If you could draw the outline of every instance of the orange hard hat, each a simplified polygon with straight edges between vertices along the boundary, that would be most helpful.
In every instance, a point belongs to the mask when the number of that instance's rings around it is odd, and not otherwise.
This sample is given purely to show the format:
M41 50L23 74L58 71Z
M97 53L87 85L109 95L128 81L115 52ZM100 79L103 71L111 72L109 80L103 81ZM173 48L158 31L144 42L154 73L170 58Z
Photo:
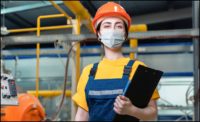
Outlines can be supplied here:
M94 32L96 33L96 29L98 25L101 22L98 20L103 20L100 18L103 18L109 16L116 16L122 18L127 24L129 30L131 23L131 17L130 17L122 6L114 2L109 2L103 5L98 9L94 18L92 22Z

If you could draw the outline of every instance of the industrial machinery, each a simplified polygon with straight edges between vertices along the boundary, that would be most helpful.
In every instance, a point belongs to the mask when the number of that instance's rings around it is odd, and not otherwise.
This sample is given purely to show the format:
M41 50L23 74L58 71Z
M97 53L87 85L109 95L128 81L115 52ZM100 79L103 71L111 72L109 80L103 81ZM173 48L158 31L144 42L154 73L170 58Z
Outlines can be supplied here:
M15 81L12 75L10 74L4 74L3 71L3 64L1 60L1 121L40 121L45 119L45 114L44 109L40 102L39 101L35 96L28 94L17 94L17 91Z
M45 116L44 108L43 107L37 98L32 95L28 94L19 94L18 97L19 105L15 106L5 106L1 107L1 121L40 121L44 120Z
M15 81L11 75L5 74L1 74L1 106L4 105L18 105L17 92L16 88Z

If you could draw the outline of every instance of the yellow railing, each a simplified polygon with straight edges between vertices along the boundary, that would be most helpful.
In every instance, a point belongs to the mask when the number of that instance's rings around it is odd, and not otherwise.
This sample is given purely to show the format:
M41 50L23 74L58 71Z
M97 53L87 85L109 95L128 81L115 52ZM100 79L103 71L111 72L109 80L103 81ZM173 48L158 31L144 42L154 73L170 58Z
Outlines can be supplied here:
M32 95L36 96L39 95L37 96L48 97L55 97L61 95L63 91L61 90L40 90L38 91L31 90L27 91L28 94L32 94ZM66 96L69 97L71 96L71 90L66 90Z
M47 15L39 16L37 19L37 36L40 36L41 24L41 19L45 19L54 18L66 17L66 15L64 14L54 14L52 15ZM36 48L37 52L36 50L37 57L36 72L36 95L38 98L39 84L39 61L40 57L39 59L40 51L40 43L37 43L37 50ZM67 26L70 28L71 27L72 29L73 26ZM51 29L53 29L52 27Z
M129 28L129 32L146 32L147 30L147 25L145 24L139 24L137 25L131 25L130 30ZM133 48L137 48L138 46L138 40L136 39L130 39L130 47ZM135 59L136 57L136 53L130 53L130 59Z
M47 15L39 16L37 19L37 36L40 36L41 24L40 26L41 22L41 19L45 19L54 18L66 17L65 16L64 14L54 14L52 15ZM69 25L69 27L70 27L70 26Z
M50 26L40 27L40 30L53 30L62 29L71 28L74 26L70 25L59 25L57 26ZM14 33L27 32L37 31L37 28L26 28L22 29L13 29L7 30L11 33Z
M72 13L76 16L79 16L80 17L80 21L82 21L90 31L91 32L93 32L92 23L92 19L90 18L92 18L90 14L86 8L82 5L80 1L74 1L68 0L70 1L63 0L64 5L69 9L70 9Z
M39 63L40 59L39 61L40 57L40 43L37 43L36 48L36 57L37 55L36 64L36 97L38 97L39 83L39 70L40 72L39 67Z

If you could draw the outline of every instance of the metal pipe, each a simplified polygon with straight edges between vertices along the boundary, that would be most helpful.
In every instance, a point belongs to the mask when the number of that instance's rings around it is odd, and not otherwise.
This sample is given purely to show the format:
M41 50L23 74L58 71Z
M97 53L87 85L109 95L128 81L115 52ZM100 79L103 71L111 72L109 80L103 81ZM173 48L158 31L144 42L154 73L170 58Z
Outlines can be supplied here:
M40 30L52 30L61 29L72 28L72 25L60 25L56 26L52 26L40 27ZM14 33L27 32L37 31L37 28L25 28L23 29L11 29L9 31L8 29L9 33Z
M76 82L78 82L80 75L80 42L79 42L76 47ZM80 35L80 18L81 17L77 16L76 23L76 31L75 35Z
M148 30L145 28L147 28L145 24L140 24L138 25L131 25L129 32L145 32L142 30ZM57 30L55 29L61 29L72 28L72 25L59 25L57 26L52 26L40 27L40 30L55 30L53 29ZM25 28L21 29L10 29L8 30L10 34L11 33L15 33L24 32L28 32L37 31L37 28Z
M77 45L76 43L76 47L74 48L75 52L75 73L74 71L72 76L75 76L75 79L72 79L72 94L75 94L76 93L77 85L79 80L80 74L80 66L81 68L80 63L80 43L79 41ZM74 34L78 36L79 35L80 35L81 28L80 21L80 16L76 16L76 22L75 20L73 24L74 26L73 31L74 29ZM77 109L77 105L73 102L72 101L71 108L71 120L73 121L75 117Z
M138 24L134 25L131 25L129 31L130 32L146 32L147 30L147 25L145 24Z
M41 26L40 23L41 19L54 18L65 17L65 15L63 14L53 14L51 15L43 15L38 17L37 20L37 36L41 35L40 34L40 32L41 28L40 30Z
M65 15L63 14L53 14L49 15L43 15L38 17L41 19L45 19L52 18L56 18L65 17Z
M39 83L39 62L40 56L39 58L40 52L40 43L37 43L36 47L37 45L36 50L36 58L37 56L36 63L36 97L38 98ZM41 36L40 35L40 21L41 19L39 18L45 17L47 16L39 16L37 19L37 37Z
M59 11L66 16L67 19L69 19L71 25L72 23L72 17L67 14L61 7L52 0L49 0L49 3L50 1L52 5Z
M147 25L145 24L139 24L137 25L131 25L130 30L129 28L129 32L146 32L147 30ZM130 39L130 47L136 49L137 49L138 45L138 40L136 39ZM137 55L137 53L130 53L130 57L131 59L135 59Z
M38 97L39 83L39 70L40 72L39 67L39 63L40 49L40 43L37 43L36 54L37 58L36 63L36 97Z
M56 34L51 34L41 35L40 37L36 37L34 34L30 35L26 34L19 36L6 36L2 37L1 44L4 45L10 45L27 44L35 44L39 42L42 43L53 43L57 40L68 41L72 42L74 41L87 40L96 41L96 35L94 34L80 34L78 37L77 35L62 33L63 32ZM178 29L176 30L169 30L151 31L143 32L129 33L129 38L136 39L159 39L178 38L199 38L199 29Z
M130 47L134 49L137 49L138 45L138 40L136 39L130 39ZM130 53L130 59L132 59L132 60L136 58L137 54L138 53L132 53L134 52Z
M40 30L52 30L63 29L72 28L74 26L70 25L59 25L57 26L53 26L41 27Z
M140 39L161 39L176 38L199 38L199 29L175 29L173 30L165 30L153 31L143 32L129 33L129 38Z
M39 90L38 92L38 96L47 97L54 97L58 96L62 94L62 91L60 90ZM37 92L37 91L30 90L26 92L29 94L31 94L36 96ZM66 94L65 92L66 97L71 97L71 91L70 90L66 90Z
M122 50L123 53L132 53L130 52L139 53L154 53L158 52L165 53L171 53L175 52L184 53L193 52L193 50L192 46L188 45L182 45L180 46L170 46L170 48L167 46L157 46L157 48L156 48L153 46L143 47L139 47L136 49L135 49L128 47L123 47ZM31 56L36 55L36 52L34 50L26 49L28 50L21 49L23 50L16 49L18 50L2 50L1 54L3 55L1 56ZM40 51L40 55L42 55L61 54L66 55L66 51L62 49L41 49ZM92 48L81 48L81 54L100 54L101 52L101 48L94 47Z
M8 30L10 34L11 33L15 33L24 32L29 32L36 31L38 29L36 28L25 28L23 29L12 29Z
M64 5L69 9L71 10L74 15L79 16L80 16L80 18L83 23L84 24L85 24L88 29L92 32L94 32L92 26L92 22L91 18L92 18L89 13L87 9L79 2L81 1L67 1L63 0Z
M40 36L40 15L37 19L37 36Z
M194 65L194 72L193 70L194 74L194 121L198 121L200 120L199 118L200 112L199 113L200 106L199 95L200 90L199 85L200 85L199 81L200 83L199 74L199 39L194 39L193 41L194 53L193 57ZM200 5L199 1L192 1L192 11L193 9L192 14L193 14L192 17L193 27L194 29L198 28L199 30L199 3Z

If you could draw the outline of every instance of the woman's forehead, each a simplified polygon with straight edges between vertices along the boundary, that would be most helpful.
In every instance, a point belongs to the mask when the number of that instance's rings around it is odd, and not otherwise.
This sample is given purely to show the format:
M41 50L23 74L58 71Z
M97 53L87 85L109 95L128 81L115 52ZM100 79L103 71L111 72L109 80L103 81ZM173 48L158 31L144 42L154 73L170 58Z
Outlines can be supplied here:
M123 23L123 20L121 18L115 17L108 17L104 19L103 18L102 24L106 23L110 24L108 23Z

